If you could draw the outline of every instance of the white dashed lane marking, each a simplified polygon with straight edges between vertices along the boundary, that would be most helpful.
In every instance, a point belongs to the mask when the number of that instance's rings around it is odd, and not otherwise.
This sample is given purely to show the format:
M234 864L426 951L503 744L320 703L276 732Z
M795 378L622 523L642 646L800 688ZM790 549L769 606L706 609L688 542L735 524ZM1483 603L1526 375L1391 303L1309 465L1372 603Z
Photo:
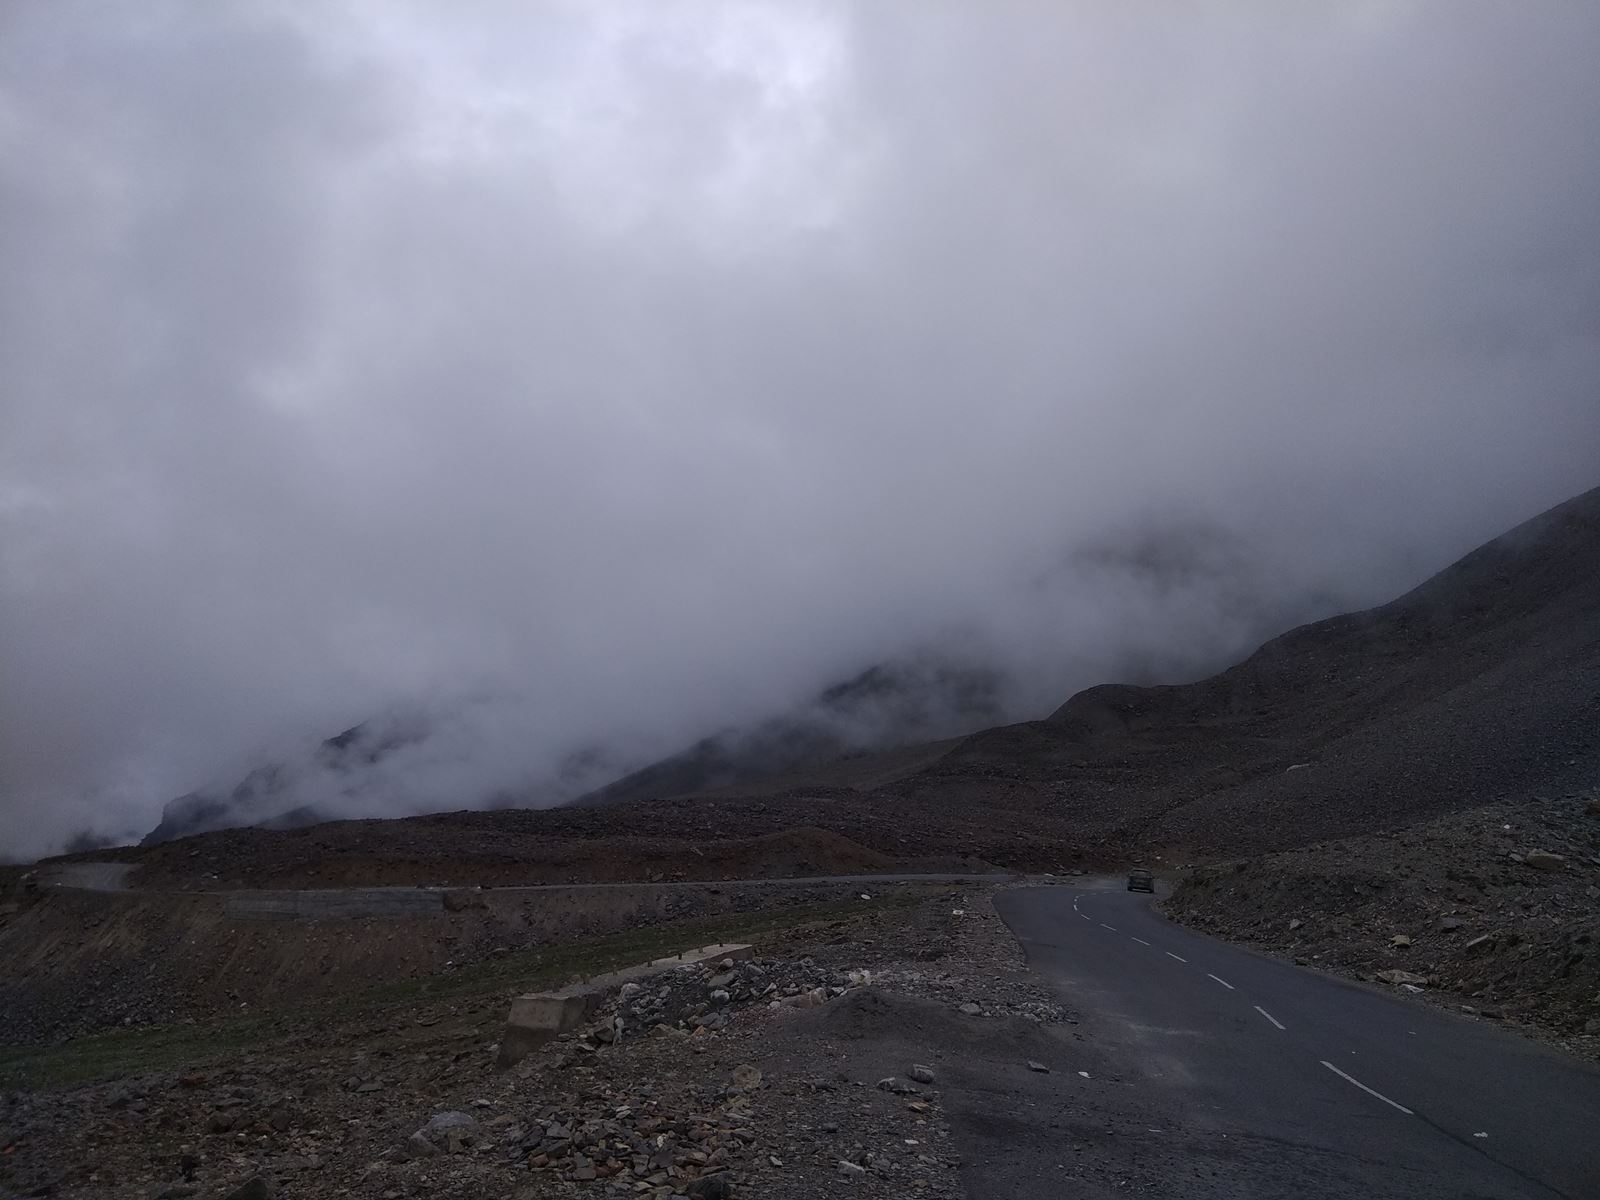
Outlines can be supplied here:
M1357 1080L1326 1060L1320 1060L1323 1066L1363 1091L1408 1115L1415 1115L1412 1110L1387 1097Z
M1412 1116L1411 1111L1367 1087L1324 1060L1323 1064L1356 1086ZM1253 1006L1258 1013L1280 1031L1286 1030L1286 1026L1270 1013L1260 1006ZM1234 985L1217 975L1208 972L1207 977L1229 990L1237 990ZM1181 963L1188 963L1187 959L1171 951L1164 951L1167 956ZM1154 948L1152 943L1142 938L1129 934L1131 940L1145 946ZM1093 918L1079 910L1076 899L1072 906L1079 917L1087 921ZM1112 932L1117 932L1117 928L1101 921L1101 927Z
M1258 1004L1255 1008L1263 1017L1280 1030L1284 1030L1286 1027Z

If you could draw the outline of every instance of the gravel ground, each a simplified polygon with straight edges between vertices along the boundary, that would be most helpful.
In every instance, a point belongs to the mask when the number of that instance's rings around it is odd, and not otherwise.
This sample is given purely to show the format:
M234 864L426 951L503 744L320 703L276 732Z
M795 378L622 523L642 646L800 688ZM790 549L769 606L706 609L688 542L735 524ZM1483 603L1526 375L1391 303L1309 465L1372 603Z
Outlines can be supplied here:
M1197 869L1164 906L1171 917L1199 929L1338 973L1398 988L1488 1019L1514 1022L1585 1057L1600 1058L1600 793L1573 793L1476 808L1399 832L1350 839Z
M507 1072L492 1068L503 999L418 1008L402 1022L309 1030L277 1052L208 1059L173 1072L6 1095L0 1108L0 1185L19 1195L118 1198L345 1196L378 1200L569 1196L811 1197L831 1191L860 1196L960 1197L959 1162L941 1100L940 1075L957 1046L917 1040L915 1013L940 1013L951 1029L1046 1025L1073 1020L1032 978L982 888L962 888L923 902L776 934L745 974L754 988L698 976L676 992L728 995L650 1028L627 1027L616 1043L612 1008L601 1013L593 1029L552 1042Z

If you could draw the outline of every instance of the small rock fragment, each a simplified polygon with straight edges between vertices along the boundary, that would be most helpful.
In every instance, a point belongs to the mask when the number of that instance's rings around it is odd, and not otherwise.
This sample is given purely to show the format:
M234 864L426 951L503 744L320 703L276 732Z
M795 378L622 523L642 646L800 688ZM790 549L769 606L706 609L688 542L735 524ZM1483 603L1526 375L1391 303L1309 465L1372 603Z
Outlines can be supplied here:
M762 1072L750 1063L737 1065L732 1072L733 1086L743 1093L753 1091L761 1085L763 1078Z
M1376 972L1376 979L1397 986L1408 984L1420 986L1426 986L1429 981L1427 977L1415 973L1397 969L1392 969Z
M1526 853L1522 859L1524 865L1543 871L1559 871L1565 866L1567 861L1564 856L1543 850L1534 850Z

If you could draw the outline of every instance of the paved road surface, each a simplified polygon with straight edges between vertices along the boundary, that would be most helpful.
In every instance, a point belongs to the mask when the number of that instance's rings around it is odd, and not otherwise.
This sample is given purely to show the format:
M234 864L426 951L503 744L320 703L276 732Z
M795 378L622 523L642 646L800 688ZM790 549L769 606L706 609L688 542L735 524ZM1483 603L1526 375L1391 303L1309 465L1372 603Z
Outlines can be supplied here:
M1011 890L997 895L997 907L1037 969L1083 1017L1072 1046L1098 1061L1097 1072L1060 1070L1015 1081L1010 1100L991 1095L980 1118L969 1096L967 1122L977 1158L966 1175L975 1200L1064 1195L1282 1197L1449 1197L1455 1200L1594 1200L1600 1196L1600 1072L1494 1025L1258 956L1172 925L1152 909L1150 897L1109 885ZM1114 1178L1118 1159L1128 1165L1123 1179Z
M43 887L84 891L219 897L228 916L249 919L288 919L413 918L445 915L445 894L471 887L405 886L304 889L221 889L204 892L166 892L128 888L127 877L134 864L114 862L81 862L46 866L39 872ZM497 897L542 896L579 892L643 891L761 887L844 887L869 891L887 885L913 883L954 883L1002 880L1016 876L938 873L841 875L735 880L699 880L499 886L486 890Z
M659 888L749 886L789 886L819 884L869 884L935 882L997 882L1021 877L1014 874L1001 872L984 874L960 873L863 874L721 880L713 879L500 885L485 889L500 893L537 892L560 890L608 890L630 888ZM39 868L42 886L95 891L118 891L133 890L162 894L157 889L130 889L125 879L137 863L95 861L54 864ZM294 889L218 889L210 891L174 893L186 895L247 895L307 893L316 895L409 892L438 893L471 889L476 885L389 885L369 887Z

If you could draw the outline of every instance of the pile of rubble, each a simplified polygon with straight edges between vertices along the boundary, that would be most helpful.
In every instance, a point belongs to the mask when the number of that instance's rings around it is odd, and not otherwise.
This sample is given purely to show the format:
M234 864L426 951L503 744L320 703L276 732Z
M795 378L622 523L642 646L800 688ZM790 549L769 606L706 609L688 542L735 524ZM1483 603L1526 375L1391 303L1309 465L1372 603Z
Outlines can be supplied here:
M712 1032L726 1027L733 1008L759 1003L774 1006L816 1007L854 987L871 981L871 975L865 971L835 972L819 966L810 956L793 960L773 959L721 960L714 964L700 964L676 969L642 982L629 982L621 986L614 1000L602 1009L602 1020L587 1036L592 1043L609 1043L632 1032L662 1028Z
M690 1088L686 1094L669 1097L643 1082L627 1089L600 1084L540 1106L526 1115L502 1114L482 1119L463 1111L438 1112L394 1151L393 1159L404 1162L448 1153L498 1157L509 1165L575 1183L607 1182L633 1195L662 1198L680 1196L711 1198L729 1194L728 1170L739 1165L757 1135L748 1123L751 1114L748 1094L761 1085L761 1071L746 1064L735 1069L732 1082L723 1088Z

